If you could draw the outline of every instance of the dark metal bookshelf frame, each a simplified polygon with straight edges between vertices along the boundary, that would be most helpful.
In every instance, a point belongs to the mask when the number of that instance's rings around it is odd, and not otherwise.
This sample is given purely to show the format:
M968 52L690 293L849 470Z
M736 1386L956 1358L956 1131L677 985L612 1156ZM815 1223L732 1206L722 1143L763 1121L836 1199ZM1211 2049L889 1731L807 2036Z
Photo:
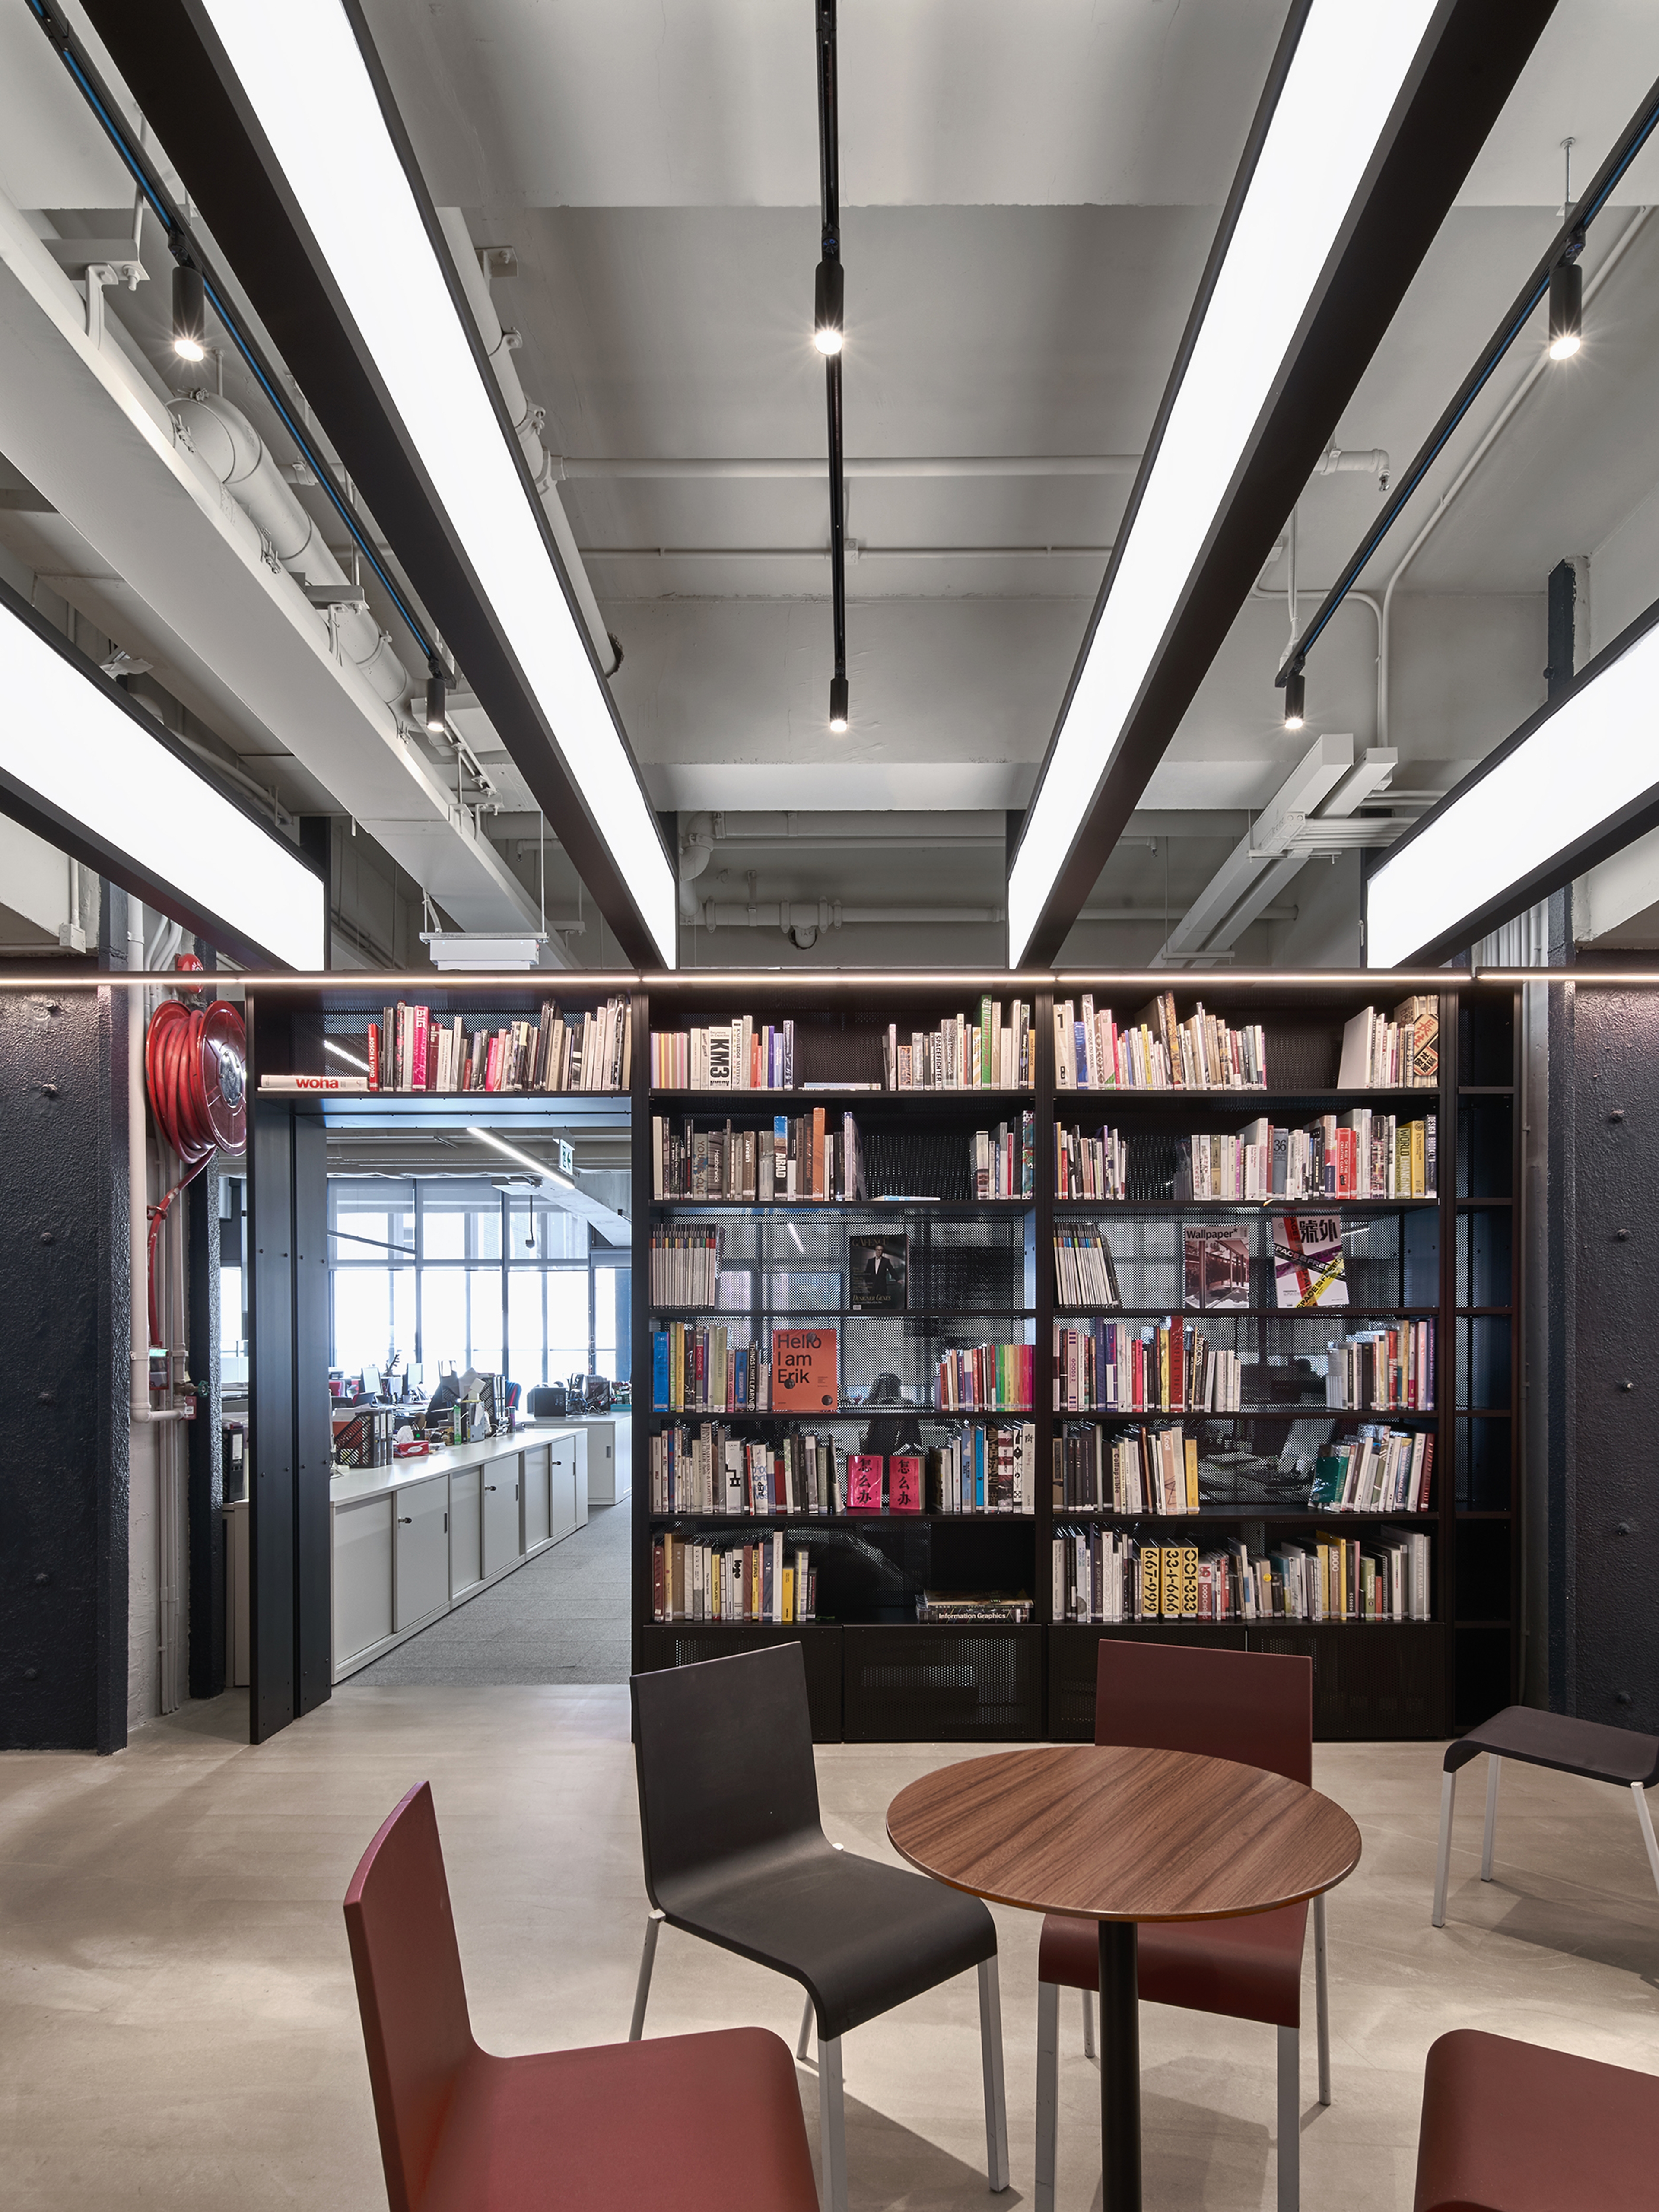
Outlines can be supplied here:
M1436 1737L1475 1723L1516 1693L1520 1584L1516 1238L1482 1241L1477 1300L1460 1304L1460 1224L1514 1212L1518 1182L1519 993L1507 985L1468 987L1448 970L1440 992L1439 1088L1346 1091L1301 1083L1262 1091L1063 1091L1054 1090L1053 1004L1089 988L1127 1014L1160 985L1188 1000L1178 975L1148 975L1139 993L1122 977L1062 979L891 977L734 976L717 996L708 977L654 984L634 997L633 1154L635 1188L634 1652L636 1668L676 1664L759 1643L798 1640L805 1647L816 1732L824 1740L1088 1739L1093 1733L1094 1648L1103 1636L1309 1653L1315 1663L1316 1733L1325 1738ZM757 1520L651 1512L648 1454L654 1421L728 1420L764 1429L784 1415L652 1413L650 1229L681 1210L720 1211L719 1200L649 1200L653 1111L708 1117L799 1111L815 1103L957 1126L971 1112L1000 1118L1030 1106L1035 1112L1034 1195L957 1212L1022 1208L1030 1213L1036 1260L1035 1299L1025 1311L1036 1351L1039 1402L1029 1416L988 1410L966 1419L1033 1420L1036 1430L1036 1510L1024 1516L849 1516L833 1525L880 1529L916 1522L1004 1531L1018 1547L1011 1589L1023 1585L1035 1545L1035 1619L1028 1626L814 1621L796 1626L651 1620L651 1541L659 1527L822 1529L823 1517ZM1057 1310L1050 1256L1055 1219L1161 1213L1215 1223L1273 1210L1233 1201L1057 1201L1054 1194L1054 1122L1078 1113L1178 1133L1269 1115L1287 1120L1355 1107L1437 1115L1437 1188L1433 1199L1331 1201L1346 1214L1436 1213L1438 1297L1434 1305L1349 1308L1348 1314L1435 1321L1437 1404L1428 1413L1277 1407L1200 1418L1246 1422L1316 1413L1339 1423L1434 1424L1434 1498L1429 1513L1334 1515L1261 1502L1166 1519L1053 1506L1053 1444L1061 1422L1176 1419L1178 1414L1060 1413L1048 1402L1047 1355ZM1052 1620L1051 1539L1055 1520L1244 1531L1259 1551L1266 1528L1425 1528L1434 1544L1433 1617L1427 1623L1180 1622L1081 1624ZM1036 1083L1020 1091L651 1091L648 1033L744 1013L768 1019L917 1009L928 1016L972 1010L985 991L1032 1001ZM1210 1012L1265 1023L1285 1020L1304 1058L1311 1030L1328 1031L1333 1078L1341 1023L1368 1002L1389 1012L1407 985L1382 971L1374 981L1202 987ZM1486 1407L1465 1391L1486 1367L1508 1371L1504 1401ZM1486 1331L1479 1360L1463 1332L1478 1321ZM1243 1318L1272 1319L1279 1309L1233 1310ZM729 1201L729 1214L766 1210Z

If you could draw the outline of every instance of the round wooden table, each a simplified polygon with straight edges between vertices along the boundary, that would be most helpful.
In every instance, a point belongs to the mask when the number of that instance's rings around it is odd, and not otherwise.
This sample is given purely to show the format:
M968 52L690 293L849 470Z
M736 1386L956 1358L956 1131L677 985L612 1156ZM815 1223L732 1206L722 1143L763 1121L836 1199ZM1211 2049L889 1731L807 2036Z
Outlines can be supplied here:
M1271 1772L1222 1759L1164 1750L1083 1746L1038 1747L963 1761L910 1784L890 1804L886 1828L896 1850L933 1878L994 1902L1098 1921L1103 2212L1138 2212L1141 2201L1136 1923L1233 1917L1309 1899L1333 1887L1354 1869L1362 1851L1359 1832L1346 1812L1316 1791Z

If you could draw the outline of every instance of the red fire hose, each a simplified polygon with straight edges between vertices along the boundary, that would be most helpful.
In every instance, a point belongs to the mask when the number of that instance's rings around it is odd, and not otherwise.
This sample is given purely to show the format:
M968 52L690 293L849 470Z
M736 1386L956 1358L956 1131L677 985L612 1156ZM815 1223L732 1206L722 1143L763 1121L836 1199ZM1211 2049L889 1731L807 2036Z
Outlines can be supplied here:
M159 1132L178 1156L185 1172L158 1205L149 1208L148 1273L149 1343L155 1347L162 1341L155 1274L155 1246L173 1200L219 1151L239 1155L246 1147L246 1033L240 1012L228 1001L216 1000L202 1009L165 1000L152 1016L146 1039L145 1062L148 1096Z

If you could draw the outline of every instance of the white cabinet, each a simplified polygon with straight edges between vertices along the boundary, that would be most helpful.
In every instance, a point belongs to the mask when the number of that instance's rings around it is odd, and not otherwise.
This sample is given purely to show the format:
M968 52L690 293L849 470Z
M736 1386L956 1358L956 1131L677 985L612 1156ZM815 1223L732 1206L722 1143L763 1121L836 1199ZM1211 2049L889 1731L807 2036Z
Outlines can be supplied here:
M481 1510L483 1471L477 1466L457 1470L450 1478L450 1595L457 1597L482 1579L482 1538Z
M448 1477L442 1474L404 1486L395 1494L395 1629L399 1632L447 1607L450 1594Z
M388 1496L337 1508L334 1528L333 1650L337 1665L392 1634L392 1547L394 1498Z
M551 1524L549 1482L550 1474L550 1446L543 1444L528 1448L522 1455L524 1510L524 1544L526 1553L545 1544L555 1532Z
M508 1566L520 1556L520 1458L515 1455L499 1457L485 1462L483 1468L483 1571L487 1578Z
M571 1535L577 1527L576 1507L576 1483L577 1440L573 1436L560 1437L547 1448L550 1462L551 1533L556 1541Z

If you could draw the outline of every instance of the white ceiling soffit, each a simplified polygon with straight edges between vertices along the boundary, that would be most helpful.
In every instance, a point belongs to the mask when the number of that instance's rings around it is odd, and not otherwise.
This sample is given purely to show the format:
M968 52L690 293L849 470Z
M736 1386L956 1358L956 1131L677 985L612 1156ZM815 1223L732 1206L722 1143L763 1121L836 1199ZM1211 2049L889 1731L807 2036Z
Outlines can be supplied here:
M439 199L548 207L817 206L817 179L811 9L769 0L469 0L465 6L410 8L405 0L365 0L365 10ZM1044 0L1040 9L981 0L841 0L838 29L842 206L1220 204L1232 179L1238 87L1261 82L1285 15L1285 0ZM1608 46L1630 52L1659 33L1652 0L1579 0L1559 9L1532 72L1459 195L1460 204L1548 204L1559 200L1559 138L1569 126L1586 149L1610 143L1627 118L1631 86L1659 70L1607 71ZM1632 202L1659 197L1633 174L1620 192Z
M325 964L327 886L289 845L234 805L167 744L149 716L61 638L9 586L0 591L0 809L238 960L312 970Z
M191 689L236 700L241 719L265 730L465 927L521 927L536 915L532 900L386 704L349 664L330 654L326 625L293 576L265 562L258 531L213 474L176 437L173 421L105 324L101 344L87 335L85 301L13 205L0 201L0 450L150 611L120 642L181 661Z

